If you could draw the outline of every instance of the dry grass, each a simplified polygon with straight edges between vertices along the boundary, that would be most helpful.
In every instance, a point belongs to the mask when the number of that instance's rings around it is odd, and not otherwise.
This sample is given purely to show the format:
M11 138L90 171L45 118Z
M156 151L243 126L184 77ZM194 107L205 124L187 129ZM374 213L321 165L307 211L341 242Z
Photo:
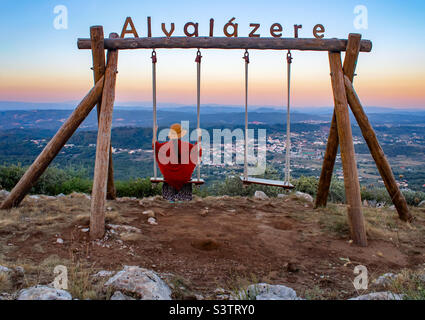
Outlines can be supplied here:
M108 299L112 292L105 292L103 287L104 281L90 277L98 271L94 266L75 258L72 251L66 252L67 259L47 253L42 241L32 246L32 251L42 256L49 255L37 265L23 257L15 261L8 260L9 253L15 251L18 244L22 245L31 238L55 239L58 231L74 226L88 226L90 215L90 201L85 195L74 194L56 199L42 197L38 200L26 198L21 207L7 211L0 211L0 265L12 268L20 265L26 271L23 284L15 283L7 276L0 274L0 292L15 292L23 287L28 287L38 284L50 284L54 279L53 269L59 264L68 267L69 290L73 297L80 299ZM425 235L425 210L416 208L410 209L416 220L410 224L399 220L396 211L385 208L364 208L368 239L389 241L398 246L402 245L406 248L413 250L415 246L422 246ZM328 208L313 211L311 204L297 199L292 196L285 199L275 199L261 203L260 205L287 206L289 217L295 220L309 222L321 227L317 232L341 238L347 239L349 234L346 206L337 204L329 204ZM406 276L394 283L392 289L397 293L403 293L411 299L420 298L425 299L424 290L419 281L419 275L412 271L406 271ZM231 292L243 292L248 285L262 281L266 282L270 279L256 279L254 275L242 274L236 269L234 276L228 279L226 289ZM109 202L106 217L107 224L122 224L131 225L132 221L120 215L120 208L123 204L116 202ZM193 297L190 283L176 277L173 281L176 289L174 293L177 298ZM318 287L313 286L302 295L310 299L322 299L335 296L336 292L325 292ZM200 202L205 207L221 206L221 202L234 201L235 199L223 197L219 202L214 196L202 199L195 197L194 202ZM132 233L123 233L119 236L123 241L137 242L143 239L144 234ZM257 200L252 199L238 198L244 207L258 206ZM308 239L310 230L306 230L305 235ZM306 210L299 210L300 204L306 208Z
M395 293L404 295L404 300L425 300L425 269L416 271L410 270L403 270L396 279L391 282L388 286L388 290Z

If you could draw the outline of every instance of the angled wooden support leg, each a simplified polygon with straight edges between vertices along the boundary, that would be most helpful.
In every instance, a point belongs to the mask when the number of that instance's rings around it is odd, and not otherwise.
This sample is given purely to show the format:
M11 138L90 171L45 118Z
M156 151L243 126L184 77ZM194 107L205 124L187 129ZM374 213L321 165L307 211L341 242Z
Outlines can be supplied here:
M341 60L341 56L340 52L329 52L329 58L330 62L332 86L334 95L335 107L335 111L340 145L344 179L347 207L347 211L350 225L351 237L354 243L360 246L367 246L367 241L365 225L361 205L361 200L360 187L356 162L354 145L353 141L346 93L344 79L344 75Z
M364 138L368 146L372 156L375 162L389 194L398 212L400 219L407 222L411 222L413 218L409 211L406 201L397 184L389 163L379 143L375 133L372 127L357 95L349 78L345 76L345 85L348 102L362 132Z
M315 202L315 208L326 207L328 199L332 177L333 172L338 150L339 144L336 116L335 112L334 112L331 124L330 131L328 138L326 150L322 166L321 175L319 181L316 199Z
M315 204L315 208L322 207L326 207L335 163L339 145L337 124L335 112L334 112L331 125L325 154L321 174L319 181L317 194ZM347 48L343 67L344 73L353 82L354 77L361 45L361 34L350 34L348 40Z
M102 99L102 111L100 115L99 122L98 137L97 141L96 158L91 205L90 232L91 239L98 239L103 237L105 232L105 210L108 176L108 171L110 159L111 134L113 110L115 95L118 55L118 50L109 50L107 65L105 73L105 81Z
M62 126L27 171L0 207L2 209L10 209L19 205L26 195L44 172L76 130L93 109L101 97L104 85L104 78L102 77L80 103L68 119Z
M94 26L90 28L90 32L92 45L93 69L95 84L98 79L104 75L106 67L105 64L104 31L102 26ZM110 150L108 174L107 195L107 200L114 200L116 197L116 191L114 183L114 173L113 166L112 149L111 145ZM101 101L100 99L97 108L98 122L99 122L101 110Z

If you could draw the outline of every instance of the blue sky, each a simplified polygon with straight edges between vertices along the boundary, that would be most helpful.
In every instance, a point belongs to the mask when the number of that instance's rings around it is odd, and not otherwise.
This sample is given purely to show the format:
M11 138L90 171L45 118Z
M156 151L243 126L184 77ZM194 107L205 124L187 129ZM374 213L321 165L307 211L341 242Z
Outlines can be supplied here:
M18 1L2 0L0 25L3 31L4 45L0 53L3 71L0 76L0 100L55 102L79 100L92 85L91 60L90 52L77 50L77 37L89 37L89 27L93 25L103 25L106 33L121 31L126 16L132 17L140 36L146 36L146 17L151 15L153 22L153 36L163 36L160 27L162 21L168 25L173 21L176 25L175 36L182 36L184 23L191 21L200 23L200 35L207 35L210 17L216 20L216 36L223 36L222 28L230 18L236 17L240 36L248 36L250 22L261 23L261 36L269 36L268 30L275 21L284 25L284 37L293 37L292 29L294 24L303 24L300 37L312 37L312 27L319 22L326 27L326 38L346 38L350 32L360 32L366 38L373 41L374 47L372 53L362 54L359 61L356 87L365 104L392 107L425 108L425 1L306 1L123 1L78 0L66 1L22 0ZM212 50L204 53L203 83L204 103L212 103L238 105L243 103L243 67L240 57L243 52L235 51ZM159 102L194 104L195 81L194 50L160 50L158 70ZM329 76L329 67L326 53L294 52L294 105L299 106L332 106ZM275 52L252 52L251 92L250 97L253 104L279 106L283 100L285 69L282 59L283 53ZM119 103L140 101L148 103L151 95L149 50L139 50L120 53L117 99ZM68 9L69 25L67 30L56 30L53 26L54 15L53 10L56 5L65 5ZM365 5L368 9L368 30L355 30L353 23L355 17L353 10L356 5Z

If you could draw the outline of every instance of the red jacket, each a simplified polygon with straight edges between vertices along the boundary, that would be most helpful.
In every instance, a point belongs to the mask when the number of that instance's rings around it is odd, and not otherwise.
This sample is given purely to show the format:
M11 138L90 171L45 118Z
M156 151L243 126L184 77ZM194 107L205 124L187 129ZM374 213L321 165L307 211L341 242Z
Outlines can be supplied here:
M156 158L158 166L166 182L177 190L179 190L190 181L198 161L197 153L196 155L197 144L193 145L188 142L179 140L178 141L178 153L175 152L175 144L173 141L169 141L162 143L156 142ZM201 149L199 152L201 158L202 153Z

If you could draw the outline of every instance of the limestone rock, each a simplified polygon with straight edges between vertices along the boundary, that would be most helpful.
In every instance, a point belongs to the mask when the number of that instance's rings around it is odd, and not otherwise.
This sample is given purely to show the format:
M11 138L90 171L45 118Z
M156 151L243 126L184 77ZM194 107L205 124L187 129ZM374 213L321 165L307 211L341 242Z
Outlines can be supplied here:
M238 294L237 300L245 298L249 300L301 300L301 298L297 297L297 293L291 288L281 285L273 285L262 283L256 284L248 286L246 293L246 298L242 292Z
M313 203L314 201L313 197L310 195L306 193L299 192L295 192L297 193L295 194L298 199L303 200L307 202Z
M403 295L396 294L391 292L375 292L368 294L364 295L354 298L348 299L351 300L403 300Z
M270 198L262 191L256 191L254 197L255 199L260 200L267 200Z
M153 271L135 266L125 266L123 270L119 272L105 283L105 286L121 292L139 296L143 300L171 300L171 291L167 284Z
M136 300L133 298L123 294L122 292L118 291L116 291L112 297L111 296L110 300L115 301L119 301L132 300Z
M392 282L398 278L398 275L396 275L392 273L387 273L379 277L373 281L373 284L380 286L387 286L391 284Z
M21 290L18 294L17 300L72 300L72 296L66 291L62 290L58 290L51 287L45 286L36 286L30 288Z

